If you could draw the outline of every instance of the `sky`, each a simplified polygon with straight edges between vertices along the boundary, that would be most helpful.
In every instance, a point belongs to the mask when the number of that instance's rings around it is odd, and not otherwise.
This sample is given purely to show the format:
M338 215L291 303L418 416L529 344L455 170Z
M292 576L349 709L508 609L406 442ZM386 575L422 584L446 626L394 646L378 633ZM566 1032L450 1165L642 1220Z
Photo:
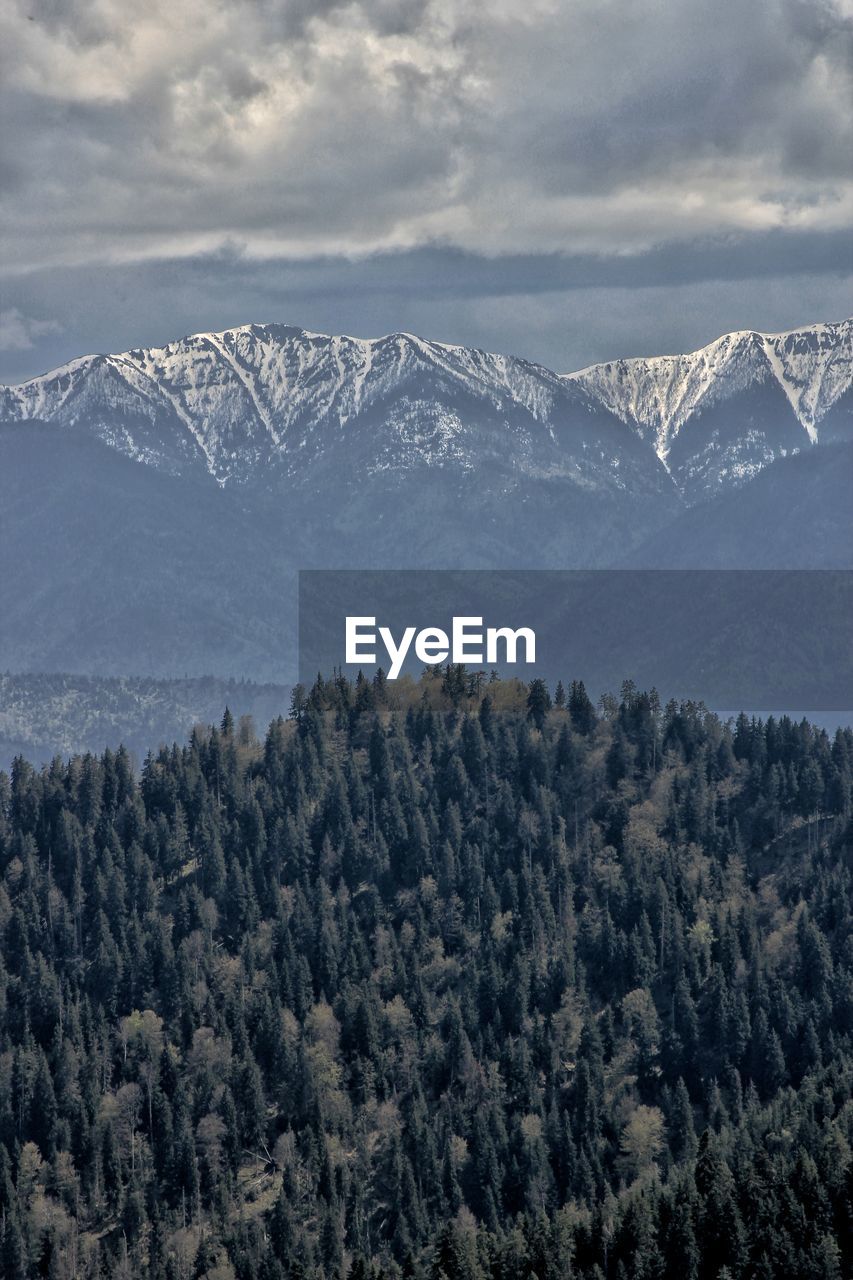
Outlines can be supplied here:
M269 320L367 337L398 330L525 356L562 371L612 357L693 349L732 329L778 330L853 314L853 0L244 0L4 0L0 20L0 382L20 381L83 353L161 344L189 333Z

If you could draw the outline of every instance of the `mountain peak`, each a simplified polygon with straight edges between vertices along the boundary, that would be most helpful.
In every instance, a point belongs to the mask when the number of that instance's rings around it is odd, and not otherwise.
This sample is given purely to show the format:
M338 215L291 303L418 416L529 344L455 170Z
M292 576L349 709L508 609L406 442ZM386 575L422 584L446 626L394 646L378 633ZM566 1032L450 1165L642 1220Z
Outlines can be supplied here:
M818 439L818 425L853 384L853 319L832 323L823 322L778 333L743 330L724 334L700 349L686 354L629 358L596 364L563 377L583 388L653 443L659 456L666 462L682 425L714 405L751 386L771 380L783 392L797 420L813 443Z

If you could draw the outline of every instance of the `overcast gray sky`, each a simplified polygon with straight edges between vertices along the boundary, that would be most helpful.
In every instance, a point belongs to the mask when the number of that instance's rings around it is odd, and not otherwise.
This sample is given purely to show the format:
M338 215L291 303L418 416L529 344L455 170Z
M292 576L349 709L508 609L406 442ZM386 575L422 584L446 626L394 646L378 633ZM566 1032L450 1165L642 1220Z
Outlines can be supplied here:
M35 0L4 0L0 22L2 237L0 241L0 380L17 381L84 352L164 342L185 333L266 319L368 336L396 329L519 353L563 370L611 356L688 349L732 328L780 329L853 312L853 0L288 0Z

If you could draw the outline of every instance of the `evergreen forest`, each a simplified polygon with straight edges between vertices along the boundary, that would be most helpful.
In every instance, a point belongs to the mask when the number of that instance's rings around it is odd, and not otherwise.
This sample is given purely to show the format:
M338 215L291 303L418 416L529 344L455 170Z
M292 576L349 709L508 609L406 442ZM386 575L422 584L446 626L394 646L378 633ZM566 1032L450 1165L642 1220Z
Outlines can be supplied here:
M19 756L0 780L0 1267L6 1280L840 1280L853 1274L853 736L785 718L721 720L700 704L667 704L630 684L594 705L581 683L524 685L451 666L399 681L319 677L259 739L251 721L231 716L134 767L126 749L59 759L38 771Z

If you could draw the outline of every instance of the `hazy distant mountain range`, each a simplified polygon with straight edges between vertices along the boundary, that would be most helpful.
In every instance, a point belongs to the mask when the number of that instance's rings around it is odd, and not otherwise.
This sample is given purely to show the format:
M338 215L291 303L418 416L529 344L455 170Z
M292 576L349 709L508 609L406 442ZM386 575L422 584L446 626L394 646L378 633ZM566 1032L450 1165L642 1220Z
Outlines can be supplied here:
M281 681L291 677L295 569L314 566L595 567L623 564L669 567L845 567L853 564L850 499L853 464L853 320L774 335L733 333L690 355L620 360L564 375L523 360L396 334L374 340L324 336L281 325L254 325L183 339L166 347L85 357L22 385L0 389L0 555L6 605L0 625L0 670L66 670L103 675L211 675Z
M250 716L261 733L273 718L288 712L289 690L272 685L260 685L210 678L162 681L130 677L109 678L55 674L0 675L0 769L8 769L17 753L36 764L50 761L54 755L102 751L105 745L125 745L140 766L149 752L165 742L182 741L195 724L219 723L227 705L236 724L242 716Z

